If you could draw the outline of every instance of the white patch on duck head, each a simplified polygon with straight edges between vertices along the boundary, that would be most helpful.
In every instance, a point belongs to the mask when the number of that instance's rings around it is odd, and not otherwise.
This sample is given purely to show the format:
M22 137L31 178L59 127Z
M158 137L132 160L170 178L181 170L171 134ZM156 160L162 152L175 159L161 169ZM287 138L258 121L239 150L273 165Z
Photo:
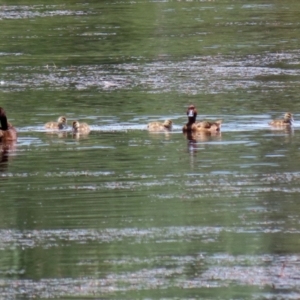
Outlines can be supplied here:
M188 117L194 117L194 110L192 109L190 109L188 115Z

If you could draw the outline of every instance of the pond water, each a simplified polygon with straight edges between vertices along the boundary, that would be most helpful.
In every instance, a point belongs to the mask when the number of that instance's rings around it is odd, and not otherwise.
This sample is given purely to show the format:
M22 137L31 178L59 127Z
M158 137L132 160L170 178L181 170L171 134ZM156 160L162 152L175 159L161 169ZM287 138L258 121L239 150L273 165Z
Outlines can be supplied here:
M300 109L299 94L300 84L299 17L300 1L204 1L147 1L64 1L42 1L16 1L11 5L2 5L0 11L1 26L0 75L1 107L5 107L9 120L18 130L18 141L7 148L0 144L0 298L8 299L300 299L300 225L299 186L300 174L299 150ZM197 106L199 119L223 119L222 132L217 135L199 135L191 139L182 134L181 129L186 120L185 109L192 103ZM92 130L87 136L72 136L70 129L59 133L46 131L43 124L64 114L70 122L77 120L89 123ZM267 124L271 119L280 117L288 110L294 114L295 123L291 130L273 129ZM147 128L148 121L173 119L174 129L169 133L148 133Z

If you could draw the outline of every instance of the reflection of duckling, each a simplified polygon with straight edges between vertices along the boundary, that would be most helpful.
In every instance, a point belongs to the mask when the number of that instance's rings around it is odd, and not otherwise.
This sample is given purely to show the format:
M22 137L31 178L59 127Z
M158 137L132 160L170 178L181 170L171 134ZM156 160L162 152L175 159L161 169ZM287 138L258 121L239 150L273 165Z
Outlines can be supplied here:
M192 132L184 132L184 134L189 141L197 141L204 142L217 139L217 140L221 138L221 132L211 132L199 131L196 131Z
M290 126L294 125L293 124L293 115L289 112L288 112L284 114L284 118L282 119L278 119L272 120L270 123L269 121L269 125L277 127Z
M88 133L90 132L90 128L88 124L86 123L79 123L78 121L74 121L72 125L73 133L89 134Z
M68 132L66 131L50 131L45 133L48 135L54 137L62 138L66 138L68 136Z
M172 128L172 120L166 120L163 122L150 122L147 127L149 131L154 131L171 130Z
M214 133L216 132L220 132L222 120L215 121L215 122L204 121L200 122L196 122L197 112L197 111L194 105L190 105L188 108L186 113L188 117L188 122L183 128L183 132L210 132Z
M1 124L0 131L0 142L13 141L17 140L17 134L16 130L7 120L6 114L4 109L1 106L0 109L0 120Z
M65 116L60 116L57 121L58 122L54 122L52 121L48 122L44 125L46 129L50 129L59 130L66 129L67 125L67 120Z

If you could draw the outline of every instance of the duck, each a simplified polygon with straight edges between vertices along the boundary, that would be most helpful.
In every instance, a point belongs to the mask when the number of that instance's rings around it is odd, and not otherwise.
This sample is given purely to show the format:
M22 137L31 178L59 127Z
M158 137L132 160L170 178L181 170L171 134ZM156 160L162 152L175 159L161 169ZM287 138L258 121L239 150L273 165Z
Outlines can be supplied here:
M269 125L277 127L292 126L294 121L292 113L288 112L287 111L284 115L283 119L276 119L269 122Z
M60 116L57 121L58 122L51 121L46 123L44 126L46 129L58 130L62 130L67 128L67 118L64 116Z
M88 124L86 123L79 123L79 121L73 121L72 126L73 133L86 134L88 134L90 132L90 128Z
M172 129L173 121L168 119L163 122L150 122L147 126L148 130L151 131L159 131L170 130Z
M222 121L223 120L218 120L213 122L205 121L194 123L192 127L192 131L201 132L212 133L216 133L220 132Z
M188 116L188 120L187 124L183 126L183 132L200 132L215 133L220 132L222 121L223 120L218 120L214 122L206 121L196 122L197 115L197 111L195 105L191 104L188 108L186 112L187 116Z
M0 120L1 124L0 131L0 142L5 142L16 141L17 139L17 132L13 125L7 121L7 118L5 110L1 107L0 108Z

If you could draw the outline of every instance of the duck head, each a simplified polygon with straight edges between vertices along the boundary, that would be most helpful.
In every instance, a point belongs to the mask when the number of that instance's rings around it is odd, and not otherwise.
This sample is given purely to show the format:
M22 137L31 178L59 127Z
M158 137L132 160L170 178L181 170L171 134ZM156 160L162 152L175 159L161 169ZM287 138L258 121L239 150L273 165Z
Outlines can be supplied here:
M171 129L173 123L172 120L165 120L163 124L164 127L168 129Z
M189 122L190 123L194 123L196 122L197 112L197 111L194 105L193 104L189 106L186 113L187 113L188 118Z
M213 133L219 133L221 128L221 124L222 122L223 121L219 120L217 121L211 125L210 132Z
M67 118L64 116L60 116L57 121L58 123L59 128L62 129L67 127Z
M78 131L79 127L80 127L80 123L77 121L73 121L72 126L72 127L74 131Z
M284 119L285 121L290 123L292 125L294 121L292 113L288 112L284 114Z

